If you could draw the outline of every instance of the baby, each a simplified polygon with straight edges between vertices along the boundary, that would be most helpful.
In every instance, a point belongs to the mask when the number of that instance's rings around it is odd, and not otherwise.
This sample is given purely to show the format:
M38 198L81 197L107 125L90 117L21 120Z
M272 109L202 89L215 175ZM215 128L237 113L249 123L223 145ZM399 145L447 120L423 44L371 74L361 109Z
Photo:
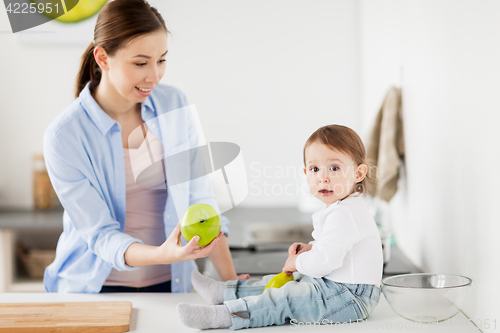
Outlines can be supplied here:
M289 256L283 268L286 273L300 272L298 281L292 281L279 288L269 288L263 293L264 286L275 275L268 275L261 279L236 280L224 282L213 280L195 271L192 277L192 283L196 290L212 307L180 303L177 307L180 319L185 326L199 329L218 328L237 329L294 323L318 323L322 324L352 322L366 319L378 303L380 296L380 281L382 277L383 261L381 241L376 224L368 210L363 197L374 183L365 156L365 148L359 136L350 128L338 125L330 125L319 128L311 135L304 146L304 170L311 193L326 205L312 215L314 230L312 234L314 240L308 244L294 243L289 248Z

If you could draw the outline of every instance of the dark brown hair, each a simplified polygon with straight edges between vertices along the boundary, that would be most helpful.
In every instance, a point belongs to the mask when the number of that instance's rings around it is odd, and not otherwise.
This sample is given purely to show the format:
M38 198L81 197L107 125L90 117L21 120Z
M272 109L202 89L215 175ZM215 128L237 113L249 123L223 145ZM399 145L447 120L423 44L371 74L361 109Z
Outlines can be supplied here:
M83 55L79 72L77 76L75 91L76 98L90 80L91 84L91 89L93 89L99 84L101 77L101 70L95 60L93 53L95 47L100 46L104 48L108 55L112 56L121 48L134 38L161 30L169 33L163 19L157 10L149 5L145 0L114 0L105 5L99 13L94 31L94 41L90 43Z
M304 146L303 152L304 166L306 163L306 158L305 156L306 148L315 142L319 142L327 146L331 149L339 151L350 156L356 165L365 164L368 169L365 178L360 182L356 184L354 191L356 192L360 192L364 195L368 194L372 194L375 189L376 179L376 172L372 162L366 158L366 153L364 145L358 134L353 130L348 127L334 124L325 126L318 129L309 137Z

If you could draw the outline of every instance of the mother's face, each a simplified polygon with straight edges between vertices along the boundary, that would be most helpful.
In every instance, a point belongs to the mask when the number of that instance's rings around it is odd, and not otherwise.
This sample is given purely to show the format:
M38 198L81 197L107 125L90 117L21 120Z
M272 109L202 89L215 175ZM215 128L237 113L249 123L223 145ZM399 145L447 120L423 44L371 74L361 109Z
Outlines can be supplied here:
M151 94L151 90L157 85L163 76L165 71L165 57L167 53L167 36L165 31L159 31L132 39L114 55L107 58L107 74L109 82L124 99L134 103L141 103Z

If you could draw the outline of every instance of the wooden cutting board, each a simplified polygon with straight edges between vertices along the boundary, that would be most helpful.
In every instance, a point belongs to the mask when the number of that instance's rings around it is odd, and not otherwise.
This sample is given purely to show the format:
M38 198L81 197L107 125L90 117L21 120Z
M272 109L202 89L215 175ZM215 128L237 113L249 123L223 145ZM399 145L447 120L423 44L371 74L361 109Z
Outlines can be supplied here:
M118 302L71 302L49 303L0 303L0 332L12 332L21 333L34 332L38 333L53 332L125 332L129 331L132 303L127 301L122 301Z

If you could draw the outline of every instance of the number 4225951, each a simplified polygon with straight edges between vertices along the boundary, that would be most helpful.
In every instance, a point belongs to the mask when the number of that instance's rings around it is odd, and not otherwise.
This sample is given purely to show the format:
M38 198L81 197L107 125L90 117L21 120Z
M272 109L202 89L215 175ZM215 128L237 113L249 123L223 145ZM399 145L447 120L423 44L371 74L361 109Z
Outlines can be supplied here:
M49 14L54 12L54 14L59 13L60 8L59 7L59 3L54 3L47 2L45 3L36 3L38 4L33 3L27 4L29 3L9 3L5 10L9 13L34 13L36 12L41 13L45 13ZM61 12L62 14L62 7Z

